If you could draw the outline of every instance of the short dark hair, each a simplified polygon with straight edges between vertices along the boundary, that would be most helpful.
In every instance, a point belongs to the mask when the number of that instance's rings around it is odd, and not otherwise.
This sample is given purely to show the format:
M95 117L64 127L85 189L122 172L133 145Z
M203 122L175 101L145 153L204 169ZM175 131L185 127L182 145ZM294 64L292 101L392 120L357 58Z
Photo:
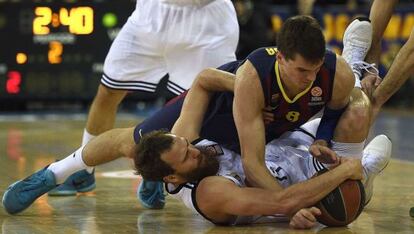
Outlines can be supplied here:
M174 173L174 169L169 165L161 159L161 154L171 149L173 142L173 137L170 135L166 135L170 132L163 130L157 130L143 135L138 144L135 145L135 150L134 161L136 172L142 176L145 180L156 181L162 181L165 176L169 175Z
M286 59L293 59L297 53L305 59L312 63L317 63L321 61L324 57L326 48L326 44L324 36L321 28L319 24L315 18L308 16L301 15L288 18L284 23L281 29L278 33L277 40L277 47L280 52L284 55Z

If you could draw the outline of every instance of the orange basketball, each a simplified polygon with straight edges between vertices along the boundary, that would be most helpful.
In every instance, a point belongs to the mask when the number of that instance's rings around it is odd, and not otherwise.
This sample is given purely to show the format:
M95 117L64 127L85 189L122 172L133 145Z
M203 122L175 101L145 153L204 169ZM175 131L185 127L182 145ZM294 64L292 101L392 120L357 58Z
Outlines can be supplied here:
M361 213L363 209L365 202L365 191L361 181L353 180L346 180L330 193L319 202L315 205L320 209L322 214L319 216L317 216L318 221L323 224L327 226L343 226L348 224L355 220Z

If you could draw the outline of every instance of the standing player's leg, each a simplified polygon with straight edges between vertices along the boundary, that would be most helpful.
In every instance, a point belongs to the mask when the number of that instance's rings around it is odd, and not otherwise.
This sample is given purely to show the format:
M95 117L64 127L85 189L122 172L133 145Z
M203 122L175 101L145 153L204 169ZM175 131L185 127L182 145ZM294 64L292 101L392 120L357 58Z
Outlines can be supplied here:
M91 105L89 112L85 130L82 141L82 145L86 145L89 141L98 135L108 130L113 128L115 121L117 111L119 105L126 95L128 90L121 90L113 89L109 88L102 84L100 84L96 95Z
M180 11L181 13L169 19L170 28L170 32L172 32L166 40L166 59L168 70L170 77L168 84L168 89L172 92L177 94L190 87L193 81L199 72L205 68L210 67L216 67L236 59L235 54L239 36L239 28L236 13L231 1L223 0L215 0L208 4L200 3L198 10L194 11L192 5L171 9L171 11ZM163 208L165 202L162 183L158 182L142 181L138 189L137 194L139 200L144 207L149 208Z
M162 78L167 74L163 54L163 46L158 39L163 37L165 33L163 30L158 31L152 30L159 21L150 22L147 17L157 9L153 9L158 1L139 1L139 6L123 27L111 46L104 63L104 73L96 96L92 104L88 117L86 128L84 132L82 145L84 145L96 136L114 127L115 118L118 107L120 103L129 91L155 92L157 85ZM51 191L48 195L74 195L78 192L82 192L89 191L94 188L94 184L88 183L80 183L80 181L93 181L93 167L87 171L81 171L69 177L67 181L57 188Z

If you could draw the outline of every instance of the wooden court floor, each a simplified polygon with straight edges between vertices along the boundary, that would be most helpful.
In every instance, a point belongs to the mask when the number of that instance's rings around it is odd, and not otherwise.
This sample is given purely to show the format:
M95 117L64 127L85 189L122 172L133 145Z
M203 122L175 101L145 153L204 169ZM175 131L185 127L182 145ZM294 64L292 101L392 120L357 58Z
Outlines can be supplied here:
M215 226L203 220L203 218L190 212L182 205L167 196L167 204L164 210L147 210L141 207L136 199L135 193L140 179L132 174L132 165L130 161L122 159L97 168L97 188L92 192L72 197L54 197L42 196L27 210L16 216L8 215L1 206L0 211L1 233L145 233L337 233L414 233L414 218L409 217L409 208L414 206L414 114L387 112L381 114L371 134L386 133L393 141L393 159L385 171L376 179L373 199L358 219L347 227L339 228L326 228L322 226L306 231L290 230L286 223L279 223L234 227L225 227ZM63 158L75 150L79 145L84 124L84 116L0 116L0 196L9 184L34 172L57 159ZM118 126L133 126L140 118L124 114L117 122Z

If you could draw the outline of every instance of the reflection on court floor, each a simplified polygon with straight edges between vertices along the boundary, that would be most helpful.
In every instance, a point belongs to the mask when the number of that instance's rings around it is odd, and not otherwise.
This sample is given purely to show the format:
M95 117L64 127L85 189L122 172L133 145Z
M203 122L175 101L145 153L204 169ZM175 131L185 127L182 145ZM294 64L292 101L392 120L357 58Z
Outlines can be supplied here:
M24 212L15 216L10 216L1 207L0 212L1 233L249 233L253 232L264 233L290 233L287 223L276 223L251 226L231 227L215 226L205 221L168 196L166 208L162 210L148 210L141 207L137 201L135 193L140 180L139 176L133 174L132 162L126 158L97 167L97 188L92 192L72 197L53 197L43 196ZM409 216L409 208L414 205L414 124L414 114L398 114L391 112L383 112L371 132L370 138L383 132L393 140L393 159L386 170L376 180L373 198L360 217L348 227L340 228L325 228L321 226L307 232L315 233L414 233L414 219ZM66 116L32 116L28 117L10 116L0 116L0 123L0 178L0 194L2 195L9 184L25 177L57 159L65 157L78 148L85 121L81 116L70 117ZM129 115L121 115L118 121L118 127L134 126L139 119Z

